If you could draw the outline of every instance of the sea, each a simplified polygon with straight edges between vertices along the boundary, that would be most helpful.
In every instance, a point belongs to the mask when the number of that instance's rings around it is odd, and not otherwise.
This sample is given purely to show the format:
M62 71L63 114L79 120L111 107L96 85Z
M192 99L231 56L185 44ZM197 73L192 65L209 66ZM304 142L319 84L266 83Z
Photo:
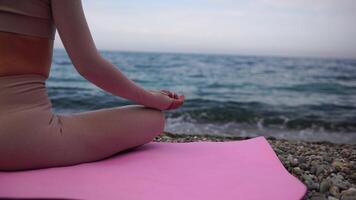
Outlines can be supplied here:
M261 56L173 53L110 51L100 51L101 55L113 64L132 80L143 88L153 90L166 89L176 93L185 95L185 102L179 109L166 111L166 122L165 131L180 134L200 134L251 137L262 136L305 141L326 141L334 143L356 144L356 60L348 59L276 57ZM96 86L78 74L64 49L55 49L53 55L52 66L49 78L46 83L48 94L53 106L53 110L58 113L68 114L93 110L135 104L134 102L112 95Z

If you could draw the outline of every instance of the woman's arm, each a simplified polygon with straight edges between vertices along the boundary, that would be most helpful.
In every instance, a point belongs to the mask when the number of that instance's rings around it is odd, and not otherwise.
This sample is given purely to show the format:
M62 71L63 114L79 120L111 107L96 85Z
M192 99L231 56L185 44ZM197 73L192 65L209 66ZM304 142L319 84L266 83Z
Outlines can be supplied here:
M97 50L89 29L82 6L81 0L52 0L52 13L59 35L68 54L72 62L79 74L102 89L114 95L122 97L143 105L163 110L169 106L169 101L164 102L159 100L158 97L142 88L129 79L114 65L102 57Z

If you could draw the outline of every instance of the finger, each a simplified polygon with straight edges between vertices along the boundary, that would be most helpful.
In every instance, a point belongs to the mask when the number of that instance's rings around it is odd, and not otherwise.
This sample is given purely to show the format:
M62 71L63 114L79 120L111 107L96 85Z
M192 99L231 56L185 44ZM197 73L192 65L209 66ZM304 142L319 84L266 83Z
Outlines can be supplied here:
M183 95L181 96L176 100L173 101L171 107L171 109L175 109L179 107L183 104L184 100L184 96Z
M174 94L174 98L177 99L179 98L178 95L179 94L173 93Z
M176 98L176 94L173 92L171 92L171 98L177 99Z
M166 94L169 94L169 91L165 90L159 90L162 92Z
M170 97L170 93L168 91L164 90L160 90L161 93Z
M176 93L172 92L168 93L171 94L169 96L174 99L178 99L178 95Z
M162 91L170 97L173 98L173 96L172 92L171 92L167 90L160 90Z
M183 94L180 98L179 96L178 102L178 106L179 106L183 105L185 98L185 97Z
M172 109L176 109L177 107L177 103L178 105L177 101L174 100L171 104L169 108L169 110Z
M169 110L173 109L174 105L175 102L173 100L170 105L166 110Z
M171 96L171 98L178 99L178 95L176 93L172 92L170 92Z
M163 90L159 90L164 92L166 93L169 93L169 91L167 90L161 89Z
M174 99L171 103L169 107L166 109L164 110L168 110L175 109L179 107L183 104L185 97L184 95L181 95L178 99Z

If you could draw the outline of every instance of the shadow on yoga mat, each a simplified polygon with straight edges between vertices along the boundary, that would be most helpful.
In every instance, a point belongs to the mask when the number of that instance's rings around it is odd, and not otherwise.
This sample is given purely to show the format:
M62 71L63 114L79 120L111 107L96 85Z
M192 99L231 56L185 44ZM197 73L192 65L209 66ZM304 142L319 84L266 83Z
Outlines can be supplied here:
M306 186L286 170L268 142L262 135L251 139L238 141L216 142L198 142L182 143L152 142L131 150L119 153L114 156L100 161L65 167L59 167L26 171L12 172L0 172L0 197L18 198L69 199L112 199L135 200L214 200L218 199L229 200L247 199L252 200L268 199L279 200L295 200L302 199L306 192Z

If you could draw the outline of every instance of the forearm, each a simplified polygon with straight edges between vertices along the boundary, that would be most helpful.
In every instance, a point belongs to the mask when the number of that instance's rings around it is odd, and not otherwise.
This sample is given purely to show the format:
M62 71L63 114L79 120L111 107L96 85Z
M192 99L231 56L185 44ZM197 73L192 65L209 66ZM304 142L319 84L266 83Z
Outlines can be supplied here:
M85 17L81 1L79 0L52 0L51 3L52 14L55 24L64 46L73 64L78 72L85 78L100 88L116 96L119 96L146 106L160 109L165 107L167 103L164 102L160 97L149 92L144 89L129 79L114 65L103 58L100 55L96 48L87 23Z
M124 74L114 65L103 58L99 57L86 64L90 64L90 66L86 66L84 71L78 72L86 79L105 91L117 96L133 101L136 103L150 107L156 107L153 95L149 92L131 80Z

